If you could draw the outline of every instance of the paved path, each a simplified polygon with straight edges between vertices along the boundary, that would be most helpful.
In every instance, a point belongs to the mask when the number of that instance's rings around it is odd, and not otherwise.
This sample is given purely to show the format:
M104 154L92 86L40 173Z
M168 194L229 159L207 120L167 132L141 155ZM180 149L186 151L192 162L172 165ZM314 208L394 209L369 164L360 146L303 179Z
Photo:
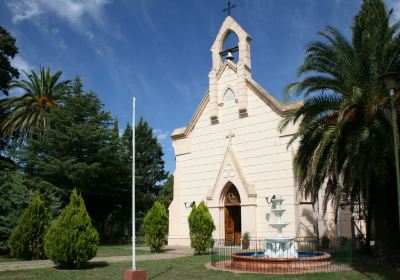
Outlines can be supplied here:
M136 258L137 261L153 260L164 259L169 259L193 255L193 251L190 247L178 246L165 246L165 252L157 254L153 253L141 255L137 255ZM54 267L54 263L48 260L36 260L34 261L26 261L10 262L0 263L0 271L15 270L29 269L44 268ZM108 257L96 257L89 262L93 263L100 262L114 263L119 262L124 262L131 261L132 257L130 256L112 256ZM148 248L138 247L140 249L148 250Z

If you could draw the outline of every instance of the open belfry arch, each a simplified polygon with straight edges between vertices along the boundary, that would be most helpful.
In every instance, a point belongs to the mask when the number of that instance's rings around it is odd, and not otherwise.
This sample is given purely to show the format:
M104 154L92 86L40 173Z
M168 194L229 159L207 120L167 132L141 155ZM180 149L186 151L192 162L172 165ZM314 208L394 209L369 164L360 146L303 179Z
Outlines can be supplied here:
M238 112L241 117L247 116L247 106L246 79L252 78L251 76L250 42L251 38L236 22L230 15L225 20L221 27L214 43L211 48L212 56L212 68L209 75L210 117L212 123L217 123L219 115L219 106L222 102L218 102L223 94L224 88L218 87L218 81L220 78L226 67L230 67L237 75L237 79L233 89L236 94L238 103ZM229 50L223 50L224 43L229 34L233 32L235 33L238 39L238 45ZM238 51L238 62L236 66L231 60L223 58L229 53L227 51L235 52Z
M279 123L288 113L302 105L301 101L287 104L281 103L252 79L252 71L250 49L251 37L231 16L227 16L222 25L211 48L211 69L208 75L209 79L208 89L188 125L177 129L171 135L176 158L176 168L174 174L174 183L173 200L169 208L169 233L168 244L173 245L190 245L188 218L191 210L190 205L194 202L198 205L202 200L208 206L216 227L212 238L225 240L226 246L237 245L243 233L248 231L251 237L269 237L276 233L274 229L268 226L268 218L271 208L265 198L280 194L285 200L285 221L291 223L284 230L285 236L310 236L336 233L333 213L321 214L317 203L305 200L299 195L293 172L293 160L297 147L297 143L287 146L290 136L298 130L296 126L289 127L283 134L278 131ZM225 48L225 42L233 32L238 42ZM341 215L342 219L349 218Z

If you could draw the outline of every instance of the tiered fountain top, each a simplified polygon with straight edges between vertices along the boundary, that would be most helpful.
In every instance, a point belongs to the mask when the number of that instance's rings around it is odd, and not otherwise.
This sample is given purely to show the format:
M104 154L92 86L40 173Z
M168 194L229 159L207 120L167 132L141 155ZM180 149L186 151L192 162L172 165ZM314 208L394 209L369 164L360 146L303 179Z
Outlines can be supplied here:
M273 238L268 238L268 241L277 242L282 242L290 240L293 240L293 238L285 237L282 236L282 229L288 225L288 223L282 221L282 216L286 209L282 208L282 204L284 200L281 196L277 195L273 200L272 198L273 208L270 210L274 213L275 217L275 221L269 224L270 226L275 228L276 230L277 228L277 237Z

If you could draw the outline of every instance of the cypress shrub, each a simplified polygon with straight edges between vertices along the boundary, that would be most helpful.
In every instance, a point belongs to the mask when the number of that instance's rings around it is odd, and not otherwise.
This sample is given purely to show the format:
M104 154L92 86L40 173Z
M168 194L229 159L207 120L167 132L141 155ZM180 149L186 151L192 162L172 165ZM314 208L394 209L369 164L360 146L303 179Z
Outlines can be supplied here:
M207 250L207 249L212 247L213 243L212 236L212 232L216 229L211 215L207 207L204 202L201 202L199 206L194 205L190 214L188 218L190 233L191 247L195 249L195 254L204 254Z
M19 258L30 259L41 259L45 258L44 242L44 238L50 222L50 217L47 212L44 203L41 199L39 193L35 192L32 202L30 204L23 213L19 219L18 224L12 231L9 238L9 246L11 251L11 255Z
M54 223L50 227L45 237L45 250L47 257L53 261L57 265L64 267L74 267L81 268L85 263L96 255L99 242L99 237L97 231L93 226L89 214L87 213L83 198L77 192L75 188L71 194L69 203L62 211L60 215Z
M168 215L166 210L164 206L159 202L155 202L152 208L149 210L144 219L145 242L149 247L159 253L161 249L165 244L167 240L168 226Z

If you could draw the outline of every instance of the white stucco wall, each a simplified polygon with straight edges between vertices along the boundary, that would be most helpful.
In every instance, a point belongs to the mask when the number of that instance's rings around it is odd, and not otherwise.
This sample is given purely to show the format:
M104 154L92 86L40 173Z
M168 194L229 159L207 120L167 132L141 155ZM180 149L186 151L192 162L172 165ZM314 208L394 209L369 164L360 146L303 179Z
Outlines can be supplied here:
M287 142L290 137L283 137L278 131L278 125L282 118L261 100L248 86L248 117L239 118L237 101L230 101L219 105L219 124L212 125L209 118L208 103L193 129L187 138L173 141L176 152L176 167L174 187L174 201L170 208L170 232L169 243L174 244L188 244L188 227L187 218L191 210L184 207L184 202L196 201L197 204L204 200L209 206L215 206L218 202L206 198L209 189L215 185L229 142L226 136L232 132L236 135L232 139L232 146L241 169L248 182L254 186L257 196L254 200L257 206L242 206L242 232L249 231L252 237L274 236L275 230L268 226L266 216L270 211L271 206L266 204L265 197L277 194L282 195L285 199L284 205L287 210L284 215L284 220L290 223L283 231L285 235L296 236L295 209L296 201L293 175L292 170L292 150L287 148ZM218 94L222 96L228 87L235 91L237 78L235 71L227 67L218 81ZM223 221L223 213L219 208L211 207L210 210L218 229L214 233L215 238L224 238ZM241 201L245 200L243 186L235 184L241 194ZM220 192L216 196L220 199Z

